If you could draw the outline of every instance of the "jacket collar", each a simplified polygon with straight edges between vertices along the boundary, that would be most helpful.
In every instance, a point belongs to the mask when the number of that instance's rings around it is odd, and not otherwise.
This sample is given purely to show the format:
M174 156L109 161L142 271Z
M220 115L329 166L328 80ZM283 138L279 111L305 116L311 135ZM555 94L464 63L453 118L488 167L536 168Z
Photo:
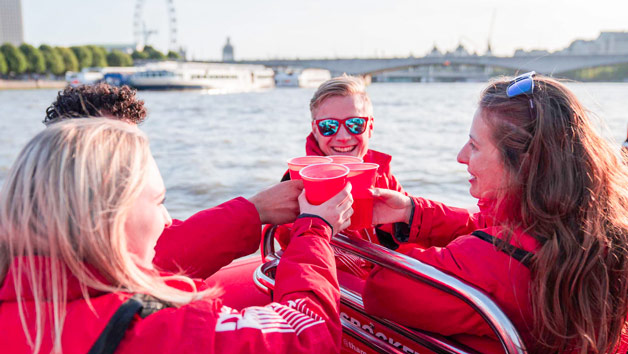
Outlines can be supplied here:
M364 162L375 163L379 165L378 172L381 175L389 165L392 158L390 155L384 153L369 149L363 158ZM306 139L306 155L322 156L326 156L322 151L319 146L313 134L314 133L310 133Z

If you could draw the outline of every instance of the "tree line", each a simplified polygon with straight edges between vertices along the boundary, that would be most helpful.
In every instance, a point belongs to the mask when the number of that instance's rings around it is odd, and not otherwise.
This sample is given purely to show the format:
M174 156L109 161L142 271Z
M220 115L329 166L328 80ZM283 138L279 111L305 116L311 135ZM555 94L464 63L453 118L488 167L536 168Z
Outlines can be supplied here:
M0 75L14 77L24 74L35 75L49 75L60 76L69 71L79 71L84 68L93 67L122 66L133 66L135 60L170 60L182 59L178 53L171 51L165 54L150 46L145 46L142 51L135 50L131 55L116 49L108 51L103 47L91 45L64 47L43 44L38 47L25 43L17 47L9 43L5 43L0 48Z

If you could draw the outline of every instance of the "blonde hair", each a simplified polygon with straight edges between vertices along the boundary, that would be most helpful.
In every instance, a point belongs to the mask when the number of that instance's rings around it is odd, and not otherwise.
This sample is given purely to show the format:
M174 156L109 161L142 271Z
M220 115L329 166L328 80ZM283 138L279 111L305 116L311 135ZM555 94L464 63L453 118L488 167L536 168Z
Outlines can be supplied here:
M184 281L194 289L194 283L187 277L175 275L163 278L155 271L142 269L136 265L127 249L127 238L132 236L125 233L124 224L131 206L143 189L148 161L151 156L147 137L133 125L104 118L70 120L52 125L33 138L23 149L14 163L0 192L0 284L4 281L9 270L13 273L21 323L30 346L37 352L41 349L46 315L51 314L53 352L61 352L61 335L65 318L66 296L69 271L79 280L83 297L89 302L88 288L106 292L146 293L176 306L188 303L203 296L213 296L213 290L202 292L186 292L167 286L166 281L173 279ZM25 313L22 296L29 287L32 291L35 310L35 336L30 333L27 318L32 323L33 319ZM48 313L43 301L51 302L52 310Z
M332 78L321 84L313 96L310 102L310 109L313 120L316 112L316 111L325 100L331 97L342 96L357 95L361 97L369 116L372 116L373 112L373 108L372 103L366 91L366 86L364 81L362 78L343 74L344 75Z

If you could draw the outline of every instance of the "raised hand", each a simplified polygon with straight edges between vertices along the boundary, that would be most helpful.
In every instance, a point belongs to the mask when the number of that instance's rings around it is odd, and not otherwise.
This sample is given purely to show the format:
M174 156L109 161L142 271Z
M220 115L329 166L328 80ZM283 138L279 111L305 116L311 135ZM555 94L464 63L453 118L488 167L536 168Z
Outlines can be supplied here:
M284 224L293 222L299 214L299 205L298 198L303 189L303 180L293 180L279 183L269 187L259 192L249 199L255 206L259 214L260 218L262 224Z
M409 222L412 205L411 198L402 193L392 190L377 188L371 189L374 198L373 213L373 224L388 224L398 222Z
M303 191L299 197L299 204L301 209L301 213L311 214L319 216L328 222L332 227L333 234L345 229L350 225L350 218L353 213L353 209L351 208L353 201L351 194L351 184L347 182L347 186L336 195L327 201L320 205L313 205L308 202Z

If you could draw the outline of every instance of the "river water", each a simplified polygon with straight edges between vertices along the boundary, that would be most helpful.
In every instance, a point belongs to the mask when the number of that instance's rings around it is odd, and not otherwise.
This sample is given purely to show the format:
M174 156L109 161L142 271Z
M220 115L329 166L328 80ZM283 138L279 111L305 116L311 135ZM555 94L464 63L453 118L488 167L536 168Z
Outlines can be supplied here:
M291 157L304 155L304 141L310 130L308 105L314 89L285 89L232 94L216 94L205 92L139 92L140 99L145 100L149 115L142 127L151 139L151 147L168 188L166 205L174 218L186 218L196 211L213 206L236 196L250 196L259 190L278 181L287 167L286 160ZM469 194L466 167L456 162L456 154L465 141L478 98L484 83L377 83L367 88L374 105L375 127L370 147L392 155L392 170L409 194L426 197L459 206L471 206L476 202ZM0 180L4 180L13 161L25 143L44 127L42 123L45 109L55 98L57 90L26 90L22 91L0 91ZM619 147L625 138L628 119L628 83L570 83L569 85L589 110L595 114L608 128L602 133Z

